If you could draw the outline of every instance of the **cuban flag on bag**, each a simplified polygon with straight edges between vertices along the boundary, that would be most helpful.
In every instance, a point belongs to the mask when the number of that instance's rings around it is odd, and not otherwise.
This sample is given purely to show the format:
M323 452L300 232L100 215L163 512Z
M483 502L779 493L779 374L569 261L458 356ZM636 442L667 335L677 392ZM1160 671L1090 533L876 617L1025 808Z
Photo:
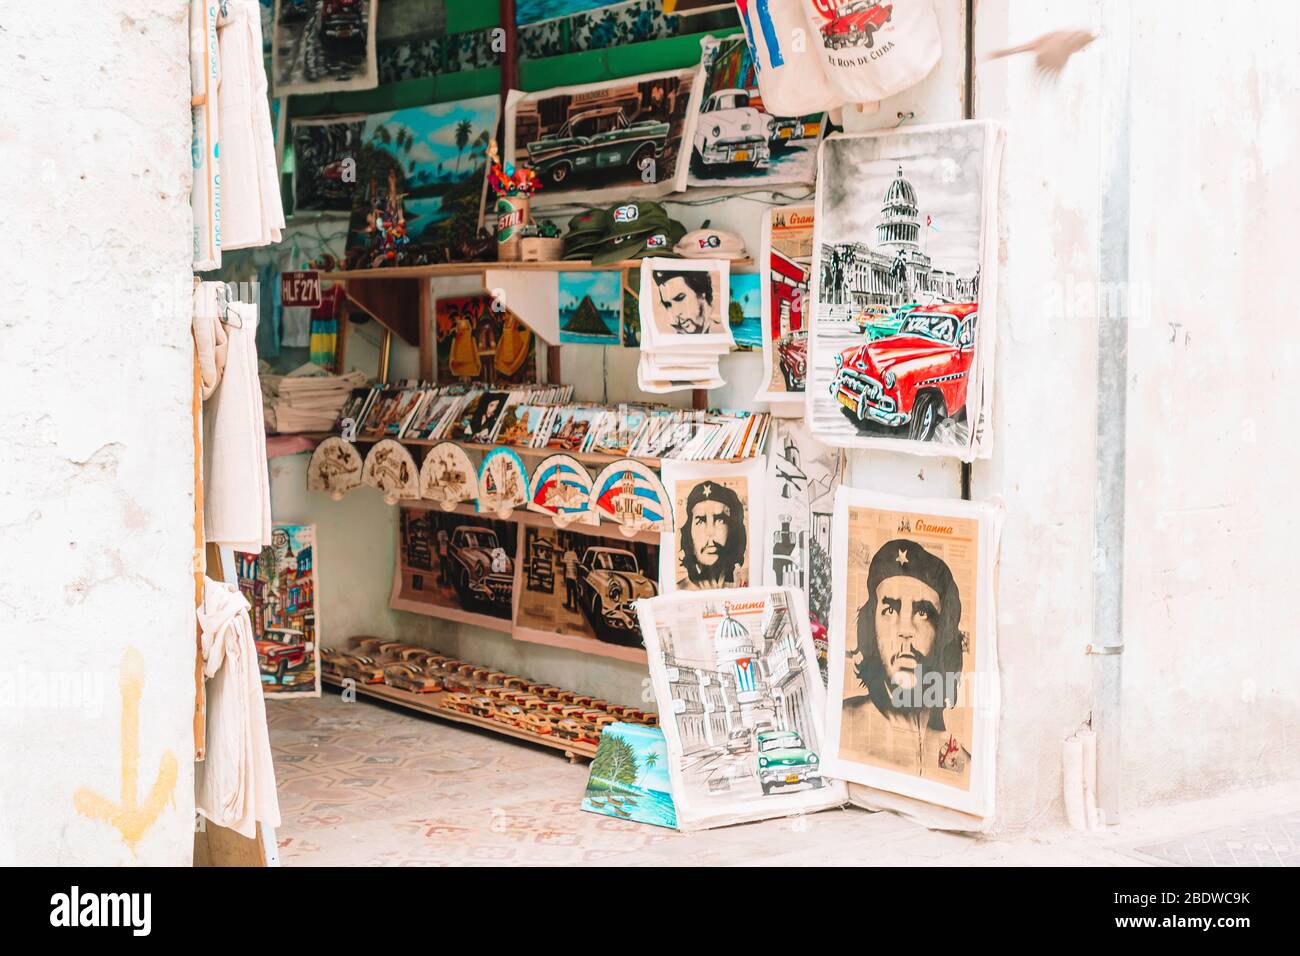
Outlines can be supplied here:
M738 692L752 692L756 690L755 666L752 659L746 658L737 660L735 664Z

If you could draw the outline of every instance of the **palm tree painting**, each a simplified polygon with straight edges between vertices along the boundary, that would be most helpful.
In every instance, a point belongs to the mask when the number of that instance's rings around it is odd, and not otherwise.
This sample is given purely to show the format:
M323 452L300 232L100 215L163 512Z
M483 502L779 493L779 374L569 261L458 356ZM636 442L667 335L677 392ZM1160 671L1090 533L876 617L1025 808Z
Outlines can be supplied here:
M457 169L459 171L462 156L465 149L469 143L472 130L472 125L468 119L463 119L457 123L455 131L455 142L458 150Z

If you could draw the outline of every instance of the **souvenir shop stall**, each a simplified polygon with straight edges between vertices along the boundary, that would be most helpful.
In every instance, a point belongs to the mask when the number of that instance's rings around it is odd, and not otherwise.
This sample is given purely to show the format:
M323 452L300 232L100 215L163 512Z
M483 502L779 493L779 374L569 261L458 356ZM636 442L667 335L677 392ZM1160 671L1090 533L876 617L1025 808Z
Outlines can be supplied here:
M193 0L195 317L205 575L198 575L200 699L207 684L208 760L233 761L249 784L238 807L215 782L202 814L247 836L279 825L268 741L256 724L282 700L346 694L438 721L472 726L592 767L582 809L650 824L692 829L854 805L903 811L933 826L979 831L993 818L997 659L993 605L1000 511L970 498L969 463L988 456L998 288L997 221L1002 128L969 117L967 3L950 0L655 0L480 3L454 0ZM915 497L877 492L859 456L870 450L961 476L951 495ZM244 650L220 662L215 636L232 632Z

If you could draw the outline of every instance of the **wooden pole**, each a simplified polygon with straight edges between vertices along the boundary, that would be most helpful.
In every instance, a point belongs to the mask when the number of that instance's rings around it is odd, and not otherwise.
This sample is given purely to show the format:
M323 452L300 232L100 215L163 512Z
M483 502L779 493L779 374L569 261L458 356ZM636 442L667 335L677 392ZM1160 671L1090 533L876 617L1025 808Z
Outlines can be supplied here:
M505 101L509 90L518 88L519 80L515 0L498 0L500 26L504 32L504 48L501 61L501 87L500 91L502 107L501 114L504 123L505 109Z

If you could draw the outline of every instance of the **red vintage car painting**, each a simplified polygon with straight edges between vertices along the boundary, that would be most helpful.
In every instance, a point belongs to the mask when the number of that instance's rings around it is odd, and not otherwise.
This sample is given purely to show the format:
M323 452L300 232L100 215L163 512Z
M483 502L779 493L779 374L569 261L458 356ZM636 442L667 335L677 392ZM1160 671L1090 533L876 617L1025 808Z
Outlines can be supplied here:
M859 0L835 12L830 20L821 27L824 43L830 49L840 49L861 44L867 49L873 48L875 32L892 19L892 5L876 3L872 0Z
M836 370L829 391L847 417L861 426L873 423L892 428L906 428L910 440L929 441L944 418L960 418L965 412L969 378L974 355L978 303L922 306L909 314L898 333L842 351L835 359Z

